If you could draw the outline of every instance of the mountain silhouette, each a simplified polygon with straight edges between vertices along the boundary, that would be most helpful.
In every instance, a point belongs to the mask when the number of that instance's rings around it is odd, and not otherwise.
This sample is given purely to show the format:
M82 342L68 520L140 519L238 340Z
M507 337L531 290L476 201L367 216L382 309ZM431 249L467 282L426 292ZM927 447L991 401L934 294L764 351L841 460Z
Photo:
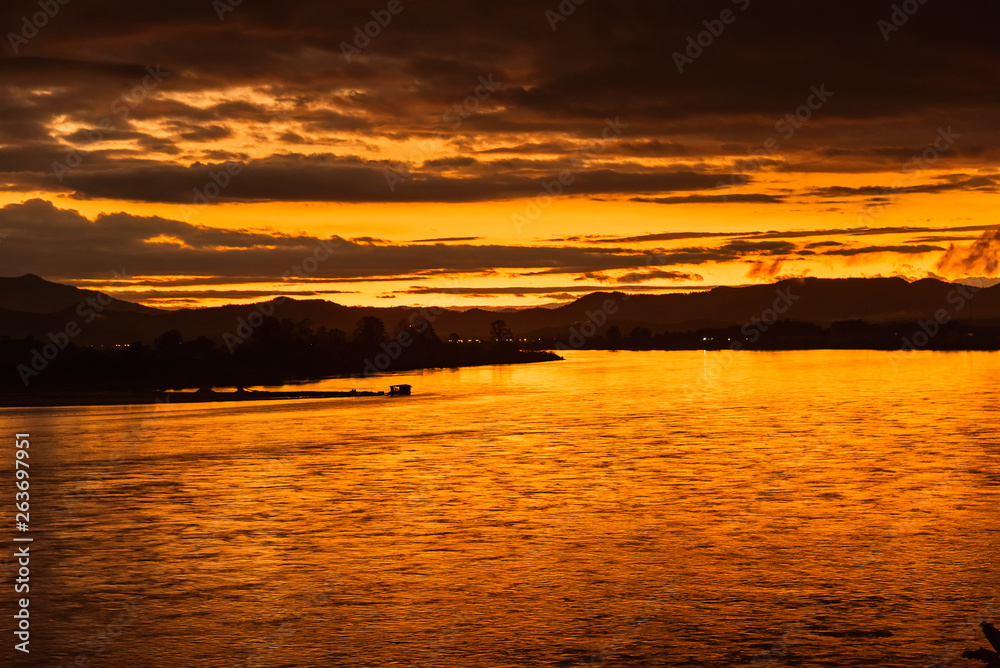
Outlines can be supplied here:
M779 318L826 327L838 322L913 323L946 312L951 320L993 327L1000 324L1000 285L976 291L966 286L932 279L908 282L900 278L871 278L827 279L808 278L784 280L774 284L719 288L685 294L653 295L627 295L615 292L595 292L557 308L433 310L433 328L444 338L455 332L460 338L483 338L494 320L503 319L515 338L560 338L571 327L591 320L601 333L613 325L623 332L645 327L653 332L681 332L709 328L737 327L765 314L778 302L788 305ZM62 330L69 320L78 320L82 331L74 342L86 345L110 345L135 341L151 342L165 331L176 330L187 340L201 336L220 342L226 333L238 334L240 323L260 312L296 322L309 321L312 326L351 332L362 317L378 317L390 331L411 317L417 309L408 307L350 307L323 300L292 300L192 309L166 310L147 307L115 299L87 323L79 316L80 305L101 293L53 283L30 274L16 278L0 278L0 336L42 338L50 332Z
M0 308L6 311L37 314L49 314L74 309L89 298L100 298L104 293L51 282L33 274L28 274L18 277L0 277ZM113 312L142 313L154 313L158 310L138 304L112 298L110 302L101 306L106 310Z

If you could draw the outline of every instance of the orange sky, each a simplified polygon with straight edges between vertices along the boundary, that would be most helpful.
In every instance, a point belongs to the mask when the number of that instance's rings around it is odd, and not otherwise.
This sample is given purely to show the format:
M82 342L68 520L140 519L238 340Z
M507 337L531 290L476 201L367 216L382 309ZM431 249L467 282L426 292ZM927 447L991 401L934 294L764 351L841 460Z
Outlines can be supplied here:
M220 21L182 5L156 17L137 11L103 23L90 11L69 6L28 44L7 50L0 116L0 265L3 275L33 273L166 308L259 300L277 292L368 305L518 306L561 302L595 290L662 291L764 282L787 276L886 276L959 278L996 275L997 131L991 121L997 60L983 57L996 44L986 32L954 26L944 10L925 9L926 19L885 40L861 2L818 11L838 29L813 21L807 39L794 16L774 16L749 4L729 31L678 72L675 55L702 23L696 2L667 8L636 2L581 11L555 28L527 4L515 3L486 15L433 4L406 11L361 53L345 58L341 45L367 13L349 3L336 11L306 1L281 9L243 8ZM919 55L930 38L949 46L936 61ZM854 50L831 62L826 49L849 42ZM337 249L308 267L323 240Z

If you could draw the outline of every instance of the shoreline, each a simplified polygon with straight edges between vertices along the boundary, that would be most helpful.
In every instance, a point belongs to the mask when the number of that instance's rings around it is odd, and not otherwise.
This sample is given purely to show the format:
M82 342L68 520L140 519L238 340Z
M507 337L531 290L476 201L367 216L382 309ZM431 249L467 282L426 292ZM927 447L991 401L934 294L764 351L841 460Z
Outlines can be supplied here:
M323 399L392 396L388 391L357 390L341 391L302 390L298 391L238 390L218 392L213 390L100 390L67 390L54 389L29 392L0 391L0 409L8 408L96 406L125 405L146 405L158 403L198 403L260 401L284 401L302 399ZM527 359L501 362L487 361L465 364L459 366L407 367L390 369L394 373L409 371L422 371L522 364L532 364L562 360L562 358L549 352L528 351ZM247 383L256 386L307 384L325 380L333 380L358 378L357 374L336 374L311 377L290 378L271 383ZM387 381L392 381L394 376L378 374ZM234 387L234 385L220 383L215 387Z
M212 391L204 390L143 390L129 391L107 390L58 390L14 393L0 392L0 408L65 407L150 405L159 403L170 404L225 403L256 401L284 401L320 399L393 397L388 391L353 390L347 391L327 391L311 390L289 391L253 390ZM897 348L855 347L759 347L736 350L726 347L632 349L634 348L583 348L555 349L561 352L727 352L755 352L858 351L891 353L928 352L958 353L963 352L1000 352L996 349L972 348L931 348L909 352ZM319 380L350 379L351 375L336 375L305 379L288 379L287 385L314 383ZM564 359L557 355L555 360L529 360L518 364L530 364ZM471 368L495 365L487 363L449 368ZM444 367L423 367L422 369L438 369Z
M60 407L171 404L206 403L224 403L254 401L284 401L308 399L326 399L395 396L383 391L287 391L245 390L226 392L204 391L95 391L61 391L26 393L11 395L0 395L0 408Z

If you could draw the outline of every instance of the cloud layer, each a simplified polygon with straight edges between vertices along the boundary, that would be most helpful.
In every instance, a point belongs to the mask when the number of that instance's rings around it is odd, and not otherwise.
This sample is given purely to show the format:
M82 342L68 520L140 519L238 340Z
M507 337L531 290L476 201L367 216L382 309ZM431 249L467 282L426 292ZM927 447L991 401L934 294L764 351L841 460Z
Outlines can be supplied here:
M395 15L370 2L215 3L193 0L151 6L98 0L66 3L35 28L36 0L14 0L0 8L4 50L0 68L0 197L0 271L82 281L107 279L116 266L148 280L193 281L189 297L210 285L277 282L324 243L337 243L337 252L297 279L302 286L311 281L398 282L382 297L448 288L422 283L456 276L479 281L469 291L524 294L610 284L662 289L720 281L715 265L730 267L725 279L767 280L783 271L840 273L868 262L908 276L997 272L992 199L1000 187L1000 88L1000 8L995 2L925 3L902 23L891 5L852 0L808 5L794 2L589 0L562 17L559 2L464 3L402 0ZM301 235L277 216L269 229L217 229L178 221L177 206L413 205L427 221L454 206L506 206L504 218L547 206L556 198L618 206L598 234L581 224L516 240L466 222L388 235L378 226L358 234ZM892 214L912 202L938 202L934 213ZM110 214L79 213L111 201ZM555 285L520 285L521 276ZM724 9L733 21L717 22Z

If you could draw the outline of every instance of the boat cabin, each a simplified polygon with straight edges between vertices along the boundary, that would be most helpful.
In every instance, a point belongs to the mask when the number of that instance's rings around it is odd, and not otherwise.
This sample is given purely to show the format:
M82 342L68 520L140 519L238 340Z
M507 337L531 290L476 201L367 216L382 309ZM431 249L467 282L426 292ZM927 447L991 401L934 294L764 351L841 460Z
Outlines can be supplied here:
M406 396L411 394L411 385L405 384L398 385L394 385L390 387L390 396Z

